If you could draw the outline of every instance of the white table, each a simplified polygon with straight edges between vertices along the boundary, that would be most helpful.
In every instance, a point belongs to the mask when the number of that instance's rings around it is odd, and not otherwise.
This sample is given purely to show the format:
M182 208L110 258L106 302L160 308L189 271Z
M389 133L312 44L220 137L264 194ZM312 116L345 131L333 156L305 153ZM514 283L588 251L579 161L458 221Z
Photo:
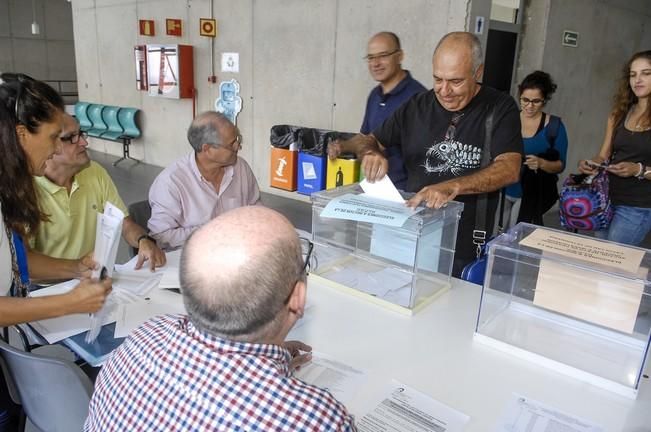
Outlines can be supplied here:
M430 396L470 416L467 432L491 432L495 427L514 391L571 414L590 420L613 432L651 432L651 383L645 377L636 401L632 400L509 355L472 340L477 316L481 290L479 286L454 279L453 288L413 317L408 317L310 281L307 294L314 306L309 320L291 335L311 345L313 349L331 355L338 360L367 372L368 379L348 407L358 418L371 408L371 397L381 392L384 383L393 378Z

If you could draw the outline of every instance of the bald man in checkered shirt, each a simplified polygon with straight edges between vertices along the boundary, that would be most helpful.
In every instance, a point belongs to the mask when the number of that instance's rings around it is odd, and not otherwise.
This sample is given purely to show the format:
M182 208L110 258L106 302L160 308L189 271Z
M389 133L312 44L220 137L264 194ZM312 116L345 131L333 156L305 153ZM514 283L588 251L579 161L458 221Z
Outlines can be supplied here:
M285 342L285 337L304 311L306 296L306 267L298 237L290 222L275 211L259 206L250 206L229 211L200 228L189 239L182 254L180 273L183 299L189 316L163 316L152 319L133 332L104 365L98 377L85 426L85 431L356 431L353 419L344 406L327 391L292 378L292 370L309 360L310 347L299 342Z

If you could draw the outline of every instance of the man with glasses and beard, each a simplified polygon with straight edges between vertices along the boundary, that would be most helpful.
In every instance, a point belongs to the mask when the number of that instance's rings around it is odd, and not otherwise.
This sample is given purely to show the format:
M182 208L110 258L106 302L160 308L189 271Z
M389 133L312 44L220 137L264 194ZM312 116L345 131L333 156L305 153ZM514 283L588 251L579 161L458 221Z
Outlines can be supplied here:
M164 253L146 231L131 218L112 180L104 168L90 159L87 149L88 145L86 132L81 132L78 120L67 114L63 116L63 129L58 139L61 150L46 162L44 175L35 178L39 204L43 212L48 215L49 220L42 222L30 238L30 251L29 255L30 269L51 266L63 269L69 260L73 259L79 274L61 274L62 277L77 277L81 275L89 275L94 263L90 256L94 250L96 235L97 213L103 213L106 201L112 203L127 215L123 220L122 229L123 238L131 246L138 249L138 260L136 268L140 269L147 261L147 266L152 270L165 264L166 258ZM39 274L32 274L33 278L40 279ZM37 259L45 265L34 264ZM47 257L60 259L53 262Z
M380 126L384 120L406 101L416 94L426 91L425 87L419 82L413 78L408 70L404 70L401 65L404 55L398 36L391 32L379 32L369 40L366 58L369 71L373 79L380 83L371 92L368 97L364 119L360 130L361 134L368 134ZM393 146L384 150L388 163L388 175L399 190L405 190L407 175L399 147Z
M459 276L464 266L475 258L476 247L473 243L473 231L476 225L477 194L493 192L518 181L522 160L522 141L518 108L512 97L480 83L483 72L482 50L478 37L466 32L452 32L443 37L435 49L432 62L434 83L433 90L415 96L401 106L380 126L367 135L357 135L349 140L331 144L328 149L329 157L335 157L341 152L355 152L361 159L365 176L370 181L380 180L386 173L388 164L380 148L397 147L401 149L408 175L406 191L416 193L406 204L412 208L424 203L427 207L439 208L454 199L464 203L457 239L453 275ZM486 143L487 118L492 117L490 149L490 164L482 166L483 147ZM497 206L497 193L489 195L486 227L493 227L492 216Z
M305 310L307 274L311 248L308 240L304 248L288 220L277 212L260 206L248 206L229 211L209 222L192 234L183 249L180 268L181 293L188 315L169 315L153 318L134 331L103 366L96 383L85 427L85 431L183 431L188 430L253 431L355 431L353 419L342 404L326 390L305 383L291 376L293 370L310 360L311 347L296 341L285 341L287 334Z
M152 235L163 249L173 249L182 246L191 233L220 214L235 208L259 203L260 195L258 184L252 171L246 161L237 156L242 144L242 138L237 127L223 114L208 110L195 118L188 129L187 136L193 151L175 162L164 170L154 181L148 194L152 212L148 227Z

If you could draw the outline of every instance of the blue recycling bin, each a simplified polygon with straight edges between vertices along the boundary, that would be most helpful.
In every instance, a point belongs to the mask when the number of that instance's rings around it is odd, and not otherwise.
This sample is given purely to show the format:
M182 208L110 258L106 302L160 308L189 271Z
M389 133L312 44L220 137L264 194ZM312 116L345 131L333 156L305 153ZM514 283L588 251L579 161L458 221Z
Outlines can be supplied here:
M309 154L303 152L299 152L297 169L298 173L298 177L297 192L306 195L310 195L315 192L325 189L326 181L326 156L317 156Z

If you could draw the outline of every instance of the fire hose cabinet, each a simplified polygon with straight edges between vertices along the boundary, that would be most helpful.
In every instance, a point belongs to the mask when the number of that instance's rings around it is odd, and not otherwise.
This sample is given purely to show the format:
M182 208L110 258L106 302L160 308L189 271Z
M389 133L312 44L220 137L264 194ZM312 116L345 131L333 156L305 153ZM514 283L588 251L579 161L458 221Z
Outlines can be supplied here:
M147 44L148 91L150 96L170 98L173 99L192 98L194 86L193 59L193 47L189 45L167 44Z

